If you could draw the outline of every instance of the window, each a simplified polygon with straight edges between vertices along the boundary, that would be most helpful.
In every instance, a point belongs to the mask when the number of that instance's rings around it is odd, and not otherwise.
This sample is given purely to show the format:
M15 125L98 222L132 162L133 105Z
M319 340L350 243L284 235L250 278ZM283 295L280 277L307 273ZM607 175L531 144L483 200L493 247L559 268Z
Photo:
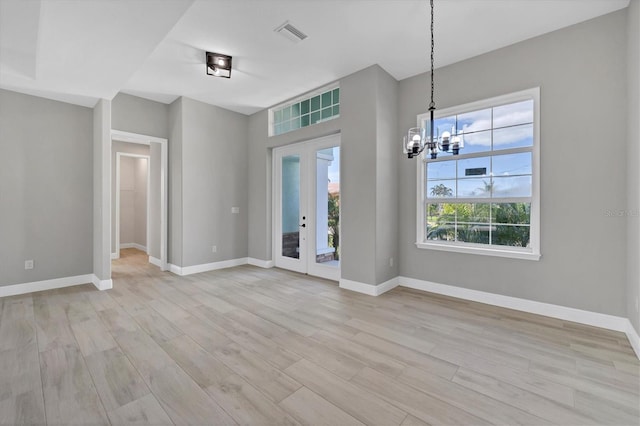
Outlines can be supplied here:
M417 246L421 248L538 260L540 256L539 237L539 88L537 88L444 110L437 111L434 126L438 135L445 131L462 133L464 147L457 156L441 152L435 160L421 156L419 165ZM425 114L418 117L418 125L425 126L429 116Z
M269 114L270 124L269 135L272 136L281 134L334 118L339 116L340 110L340 88L335 86L330 88L325 88L297 99L293 101L270 109Z

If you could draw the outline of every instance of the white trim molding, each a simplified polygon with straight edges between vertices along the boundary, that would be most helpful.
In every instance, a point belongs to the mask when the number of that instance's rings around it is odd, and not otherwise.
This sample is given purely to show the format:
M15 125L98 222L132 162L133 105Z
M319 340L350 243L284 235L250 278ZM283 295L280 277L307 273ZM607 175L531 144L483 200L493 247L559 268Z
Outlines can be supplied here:
M415 242L417 248L424 249L429 249L442 251L462 253L482 255L510 258L525 260L539 261L541 257L541 253L536 253L525 251L521 251L514 247L507 250L502 250L497 246L480 245L472 247L469 245L461 245L453 243L441 242L430 242Z
M45 280L5 286L0 286L0 297L4 297L23 294L54 289L86 284L93 283L94 274L85 274L87 275L82 275Z
M92 282L97 289L101 291L108 290L113 288L113 283L112 279L102 280L100 280L96 275L92 275Z
M637 331L632 324L630 320L627 319L627 328L625 332L629 341L639 360L640 360L640 337Z
M137 243L120 243L120 249L134 248L145 252L146 254L147 248L147 247Z
M395 277L387 281L378 285L373 285L350 280L340 278L339 287L344 289L353 291L373 296L377 296L387 292L399 285L399 277Z
M178 275L182 276L215 270L227 268L244 265L248 263L248 258L240 258L204 264L182 267L176 265L170 264L170 271Z
M151 256L148 257L148 262L153 265L161 268L162 264L161 260L155 257Z
M117 253L111 253L111 259L114 260L119 259L119 254Z
M273 260L263 260L249 257L247 263L250 265L259 267L267 269L272 268L274 267L274 263Z
M399 281L400 286L411 288L458 298L540 315L626 333L629 320L626 318L567 307L508 296L426 281L400 276Z
M373 296L378 296L399 286L420 290L428 292L520 311L578 323L601 328L625 333L639 360L640 358L640 337L628 318L621 317L557 305L470 289L399 276L377 286L349 280L341 279L339 286L345 289Z

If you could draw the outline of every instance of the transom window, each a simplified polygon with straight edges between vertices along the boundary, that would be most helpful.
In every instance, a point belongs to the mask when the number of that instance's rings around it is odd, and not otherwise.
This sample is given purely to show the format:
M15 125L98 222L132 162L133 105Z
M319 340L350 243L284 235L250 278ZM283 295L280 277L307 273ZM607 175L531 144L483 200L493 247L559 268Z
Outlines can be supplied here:
M539 245L539 90L537 88L436 112L435 129L438 135L445 131L462 134L464 147L457 156L440 152L437 159L431 160L422 155L419 167L419 210L417 247L425 248L538 260L540 256ZM418 125L426 126L427 114L418 117Z
M335 87L325 88L310 94L305 95L291 102L269 109L270 124L269 135L271 136L285 133L338 117L340 113L340 88Z

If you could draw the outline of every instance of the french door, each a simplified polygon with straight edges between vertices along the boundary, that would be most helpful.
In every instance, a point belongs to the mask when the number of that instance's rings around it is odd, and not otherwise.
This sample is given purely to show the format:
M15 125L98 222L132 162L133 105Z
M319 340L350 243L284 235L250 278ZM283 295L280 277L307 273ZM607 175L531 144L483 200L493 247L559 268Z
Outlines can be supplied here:
M340 277L340 134L274 149L273 185L274 199L273 207L274 253L275 266L295 271L338 281Z

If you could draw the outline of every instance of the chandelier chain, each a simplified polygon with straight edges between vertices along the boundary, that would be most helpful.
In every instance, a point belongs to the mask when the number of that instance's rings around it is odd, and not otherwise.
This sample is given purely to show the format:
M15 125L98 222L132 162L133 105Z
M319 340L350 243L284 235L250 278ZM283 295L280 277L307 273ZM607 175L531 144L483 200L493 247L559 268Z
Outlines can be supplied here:
M431 34L431 66L431 101L428 109L435 109L434 94L434 0L430 0L431 12L431 28L430 26Z

